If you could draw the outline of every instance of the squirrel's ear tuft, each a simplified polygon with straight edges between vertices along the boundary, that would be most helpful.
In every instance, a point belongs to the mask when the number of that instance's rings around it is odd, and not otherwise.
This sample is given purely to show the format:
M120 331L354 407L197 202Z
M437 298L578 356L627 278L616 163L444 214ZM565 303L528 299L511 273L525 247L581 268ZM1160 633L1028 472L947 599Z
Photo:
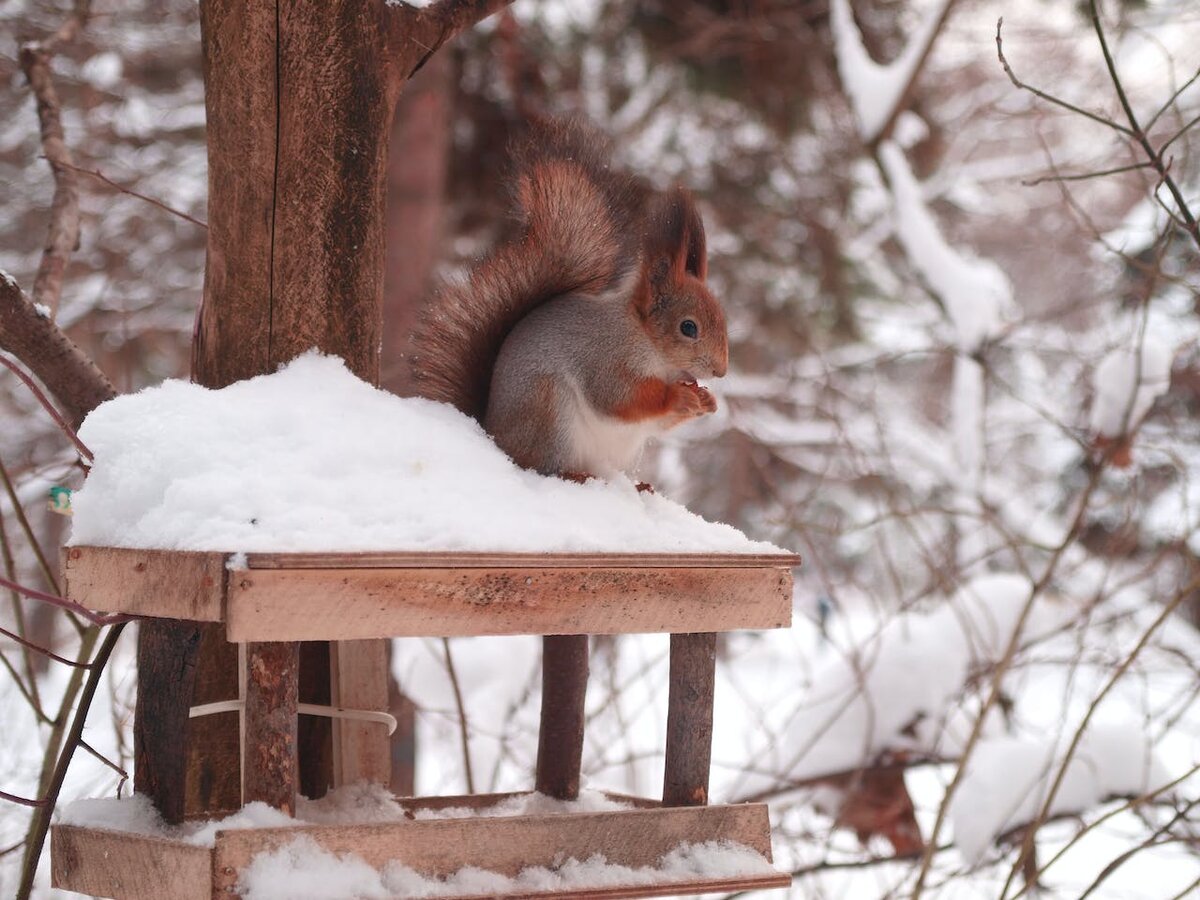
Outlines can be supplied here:
M654 201L648 214L645 254L645 262L653 275L668 273L675 278L690 275L704 281L707 271L706 242L703 223L693 198L687 190L677 186Z

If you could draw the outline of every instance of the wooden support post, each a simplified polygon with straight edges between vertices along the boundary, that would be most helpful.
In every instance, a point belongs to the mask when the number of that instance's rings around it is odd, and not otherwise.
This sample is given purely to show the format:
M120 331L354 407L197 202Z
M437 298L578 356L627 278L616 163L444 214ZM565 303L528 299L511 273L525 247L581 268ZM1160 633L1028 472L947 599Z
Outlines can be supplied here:
M346 708L387 712L389 708L388 686L390 682L387 640L359 640L331 642L332 697L335 705ZM391 749L387 728L379 723L335 720L333 724L333 764L335 785L349 784L363 780L386 786L391 783Z
M716 634L712 633L671 634L668 713L663 795L663 806L699 806L707 804L712 741Z
M243 750L244 802L262 801L290 815L294 815L298 781L297 744L297 711L299 680L299 645L292 641L248 644L245 703L245 744Z
M587 635L548 635L543 638L542 704L537 758L536 789L540 792L559 799L576 799L579 792L584 730L584 710L589 667Z
M201 623L167 619L146 619L140 624L137 652L138 671L150 671L159 676L148 690L146 680L139 681L134 718L135 791L149 795L154 800L165 821L175 825L183 820L185 812L185 796L183 790L187 760L184 741L187 732L188 714L196 678L196 662L201 639Z

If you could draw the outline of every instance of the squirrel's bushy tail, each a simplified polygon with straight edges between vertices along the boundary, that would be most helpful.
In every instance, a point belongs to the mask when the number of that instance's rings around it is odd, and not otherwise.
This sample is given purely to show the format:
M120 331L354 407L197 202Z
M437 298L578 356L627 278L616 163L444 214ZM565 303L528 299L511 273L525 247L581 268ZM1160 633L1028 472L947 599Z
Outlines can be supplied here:
M551 298L572 292L599 293L617 285L638 262L638 194L633 179L610 170L607 142L596 130L576 121L541 123L514 150L514 203L520 223L519 234L474 266L465 280L442 286L427 308L414 338L414 378L422 396L449 403L482 421L485 412L493 367L504 339L521 318Z

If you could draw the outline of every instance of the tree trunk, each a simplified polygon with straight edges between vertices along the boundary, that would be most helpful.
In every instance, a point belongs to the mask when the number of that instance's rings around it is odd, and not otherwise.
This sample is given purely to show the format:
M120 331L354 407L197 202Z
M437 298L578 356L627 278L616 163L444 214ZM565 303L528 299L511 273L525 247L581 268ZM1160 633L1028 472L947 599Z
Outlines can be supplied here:
M383 0L204 0L200 6L209 144L208 250L204 297L193 346L193 380L214 389L273 370L312 347L344 359L351 371L370 383L378 383L383 288L385 163L392 112L404 81L446 40L504 4L504 0L444 0L421 10ZM202 728L188 729L186 678L182 684L179 673L194 673L199 684L230 672L228 648L202 649L195 625L147 622L139 646L139 708L161 713L156 719L143 713L135 724L138 770L163 776L139 780L168 819L181 816L189 782L205 773L237 771L238 760L216 758L207 750L230 747L228 726L210 718ZM294 753L296 727L268 715L254 752ZM275 648L272 679L290 697L300 680L294 670L297 653ZM207 748L183 780L181 756L205 732L217 748ZM300 747L304 760L329 759L322 747ZM229 799L205 793L203 803L222 808ZM284 805L294 782L275 796ZM315 672L316 681L328 684L329 672Z

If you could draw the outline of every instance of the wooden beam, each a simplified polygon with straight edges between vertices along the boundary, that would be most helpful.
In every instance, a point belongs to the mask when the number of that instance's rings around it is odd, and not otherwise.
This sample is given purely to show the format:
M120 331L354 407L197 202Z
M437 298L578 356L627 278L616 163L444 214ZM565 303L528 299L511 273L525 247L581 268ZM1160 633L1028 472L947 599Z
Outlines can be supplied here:
M653 554L630 553L482 552L454 551L393 552L361 551L357 552L248 553L246 565L248 569L272 569L421 568L425 569L502 568L599 568L612 569L635 568L797 568L802 562L798 555L786 553L771 554L691 553Z
M382 824L235 830L218 832L214 848L195 847L187 842L73 825L59 825L52 828L52 879L54 887L125 900L157 900L162 897L196 900L231 896L242 872L257 853L274 851L303 835L334 854L354 853L378 869L393 859L429 876L447 875L470 864L511 876L530 866L550 866L566 857L585 859L598 852L612 862L630 866L651 866L681 843L734 841L772 859L766 804L664 809L651 800L633 799L636 809L610 812L499 818L472 816L455 819L421 819ZM763 873L724 879L697 878L668 885L612 886L536 896L590 898L597 900L785 887L791 882L787 875ZM494 795L418 798L401 801L407 810L486 807L518 795Z
M707 804L712 744L716 635L712 633L671 634L667 731L664 773L663 806L702 806Z
M228 637L234 641L274 639L296 640L415 636L636 633L780 628L790 625L792 580L790 569L527 569L377 569L247 570L231 579L227 604Z
M67 825L55 825L51 831L51 887L102 897L119 898L123 900L212 900L212 850L161 838Z
M578 798L584 736L585 704L589 667L589 643L587 635L553 635L543 637L542 690L539 737L536 766L536 790L559 799L572 800Z
M223 615L227 553L154 550L78 546L63 548L62 557L65 595L94 610L210 622L222 621Z
M326 850L336 854L354 853L376 868L394 860L428 876L444 876L471 865L512 877L529 866L550 866L566 858L587 859L599 852L610 862L633 867L652 866L681 843L732 841L748 847L770 861L770 832L765 803L731 806L627 810L616 812L494 818L477 817L369 825L324 826L222 831L217 834L213 863L216 894L236 884L238 875L255 855L284 847L304 834ZM787 876L770 876L776 886L788 884Z

